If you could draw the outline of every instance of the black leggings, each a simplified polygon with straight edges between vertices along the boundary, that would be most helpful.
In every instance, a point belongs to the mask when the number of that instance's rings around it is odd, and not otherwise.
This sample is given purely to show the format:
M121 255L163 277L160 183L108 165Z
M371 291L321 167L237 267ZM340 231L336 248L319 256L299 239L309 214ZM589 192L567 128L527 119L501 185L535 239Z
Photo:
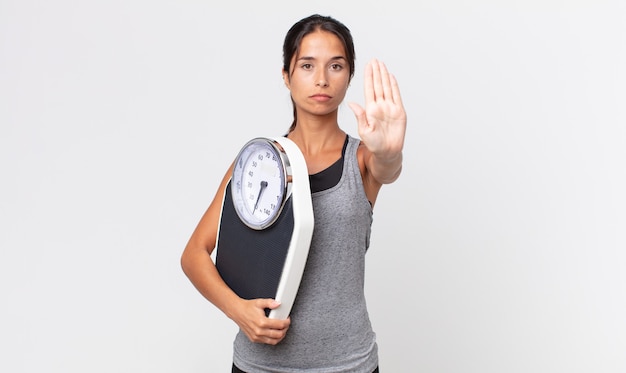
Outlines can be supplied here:
M231 373L246 373L238 368L233 364ZM378 367L371 373L379 373L379 369Z

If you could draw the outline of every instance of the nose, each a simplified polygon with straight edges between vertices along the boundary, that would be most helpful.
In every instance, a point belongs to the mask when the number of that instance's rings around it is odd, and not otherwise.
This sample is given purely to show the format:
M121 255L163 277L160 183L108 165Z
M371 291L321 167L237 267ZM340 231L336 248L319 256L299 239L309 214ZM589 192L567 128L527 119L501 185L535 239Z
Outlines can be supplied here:
M328 86L328 82L326 80L322 79L321 79L317 82L316 86L321 87L326 87Z
M324 73L320 73L317 78L316 81L316 86L321 87L328 87L328 81Z

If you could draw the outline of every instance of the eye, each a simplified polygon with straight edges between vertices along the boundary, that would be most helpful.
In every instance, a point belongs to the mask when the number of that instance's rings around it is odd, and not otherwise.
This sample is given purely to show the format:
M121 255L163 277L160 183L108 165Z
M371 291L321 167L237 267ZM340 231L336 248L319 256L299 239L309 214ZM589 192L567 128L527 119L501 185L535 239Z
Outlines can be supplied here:
M334 71L339 71L343 69L343 65L342 65L338 63L335 63L330 65L330 69Z
M305 63L301 65L301 68L305 70L309 70L312 69L313 65L309 63Z

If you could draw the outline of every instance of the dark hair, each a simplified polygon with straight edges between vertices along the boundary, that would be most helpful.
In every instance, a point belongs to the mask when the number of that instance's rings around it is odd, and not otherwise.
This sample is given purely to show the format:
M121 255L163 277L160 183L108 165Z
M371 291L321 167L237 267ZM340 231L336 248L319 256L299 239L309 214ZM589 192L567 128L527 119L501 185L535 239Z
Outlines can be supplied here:
M299 21L292 26L287 33L283 45L283 70L290 75L291 60L299 51L302 39L307 35L315 31L320 30L326 31L332 33L337 36L344 46L347 60L349 65L350 79L352 79L355 69L355 53L353 40L350 31L344 24L329 16L322 16L318 14L314 14ZM295 105L292 99L294 116L293 122L289 129L289 133L296 127L297 117Z

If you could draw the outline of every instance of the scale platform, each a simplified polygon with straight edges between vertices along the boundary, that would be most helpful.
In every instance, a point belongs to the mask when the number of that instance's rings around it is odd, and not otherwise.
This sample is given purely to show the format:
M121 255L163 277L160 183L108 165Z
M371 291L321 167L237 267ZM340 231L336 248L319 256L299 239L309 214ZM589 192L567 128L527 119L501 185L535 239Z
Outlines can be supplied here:
M313 229L313 214L307 168L302 155L296 145L287 138L275 139L286 152L290 163L292 174L292 184L281 214L271 226L261 230L252 229L242 222L238 216L233 201L230 180L225 190L216 249L216 266L223 279L236 294L245 299L268 298L276 299L282 304L274 310L265 310L269 318L284 319L288 317L294 302L308 255Z

